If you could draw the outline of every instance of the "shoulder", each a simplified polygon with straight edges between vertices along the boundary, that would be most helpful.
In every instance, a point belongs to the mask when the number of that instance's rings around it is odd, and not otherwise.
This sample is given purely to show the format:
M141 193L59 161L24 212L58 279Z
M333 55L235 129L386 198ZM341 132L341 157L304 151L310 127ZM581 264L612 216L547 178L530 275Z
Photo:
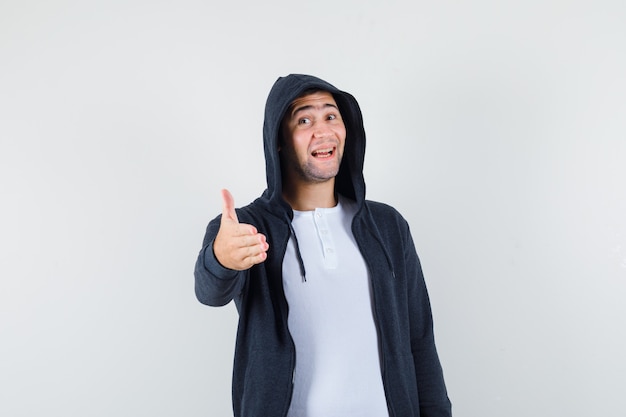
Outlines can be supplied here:
M410 255L416 255L413 242L412 234L408 222L400 212L394 207L388 204L375 201L365 200L364 210L361 211L363 224L366 228L372 231L389 251L391 256L399 262L397 258L406 259L404 257Z
M365 200L364 204L367 210L371 214L373 218L376 222L383 221L391 221L406 224L406 221L399 211L392 206L388 204L376 201L369 200Z
M410 230L408 222L396 208L388 204L376 201L366 200L364 206L365 210L362 211L364 215L363 220L372 227L377 230L381 237L387 241L400 241L404 242L408 240L410 235Z

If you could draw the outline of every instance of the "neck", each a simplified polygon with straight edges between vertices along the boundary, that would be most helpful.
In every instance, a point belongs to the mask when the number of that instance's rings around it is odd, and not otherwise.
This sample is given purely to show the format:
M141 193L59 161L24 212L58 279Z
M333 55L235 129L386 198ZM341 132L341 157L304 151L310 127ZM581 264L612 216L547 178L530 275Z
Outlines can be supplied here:
M283 183L283 197L292 209L299 211L309 211L318 208L329 208L337 206L337 198L334 191L335 180L334 179L321 183L293 184Z

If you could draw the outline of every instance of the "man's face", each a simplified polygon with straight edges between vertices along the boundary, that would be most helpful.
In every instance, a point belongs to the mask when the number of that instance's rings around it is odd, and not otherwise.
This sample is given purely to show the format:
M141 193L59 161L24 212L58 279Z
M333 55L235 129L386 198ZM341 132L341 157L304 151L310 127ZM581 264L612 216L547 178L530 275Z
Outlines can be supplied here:
M291 180L307 183L318 183L328 181L337 175L343 154L346 136L345 125L333 96L327 92L320 91L296 99L290 107L283 121L283 140L280 147L281 161L285 175L289 175Z

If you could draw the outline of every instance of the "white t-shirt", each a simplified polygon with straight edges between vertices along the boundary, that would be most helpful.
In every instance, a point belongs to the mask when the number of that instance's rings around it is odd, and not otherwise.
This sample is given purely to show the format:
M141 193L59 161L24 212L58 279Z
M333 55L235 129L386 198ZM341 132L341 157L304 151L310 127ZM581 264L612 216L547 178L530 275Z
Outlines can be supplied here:
M296 364L294 376L294 389L288 417L375 417L388 416L388 412L381 374L378 337L372 309L371 294L368 270L351 231L351 223L356 210L355 204L341 197L336 207L303 212L295 211L292 223L299 245L306 271L306 282L302 279L292 236L289 241L283 264L283 283L289 307L288 325L296 347Z

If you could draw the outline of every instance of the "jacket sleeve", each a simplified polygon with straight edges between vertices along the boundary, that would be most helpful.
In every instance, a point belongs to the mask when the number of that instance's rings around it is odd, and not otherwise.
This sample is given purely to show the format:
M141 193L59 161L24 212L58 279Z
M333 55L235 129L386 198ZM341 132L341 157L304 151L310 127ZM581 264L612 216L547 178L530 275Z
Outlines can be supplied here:
M405 259L407 263L408 281L408 299L410 319L411 347L415 368L419 399L420 417L451 417L451 403L448 397L441 366L435 344L431 307L419 259L407 224L406 237Z
M194 274L195 278L195 291L197 299L204 304L212 306L222 306L227 304L240 293L247 277L249 271L237 271L226 268L221 265L216 258L213 251L213 243L219 229L220 221L220 216L210 222L207 228L202 247L199 253L195 266Z

